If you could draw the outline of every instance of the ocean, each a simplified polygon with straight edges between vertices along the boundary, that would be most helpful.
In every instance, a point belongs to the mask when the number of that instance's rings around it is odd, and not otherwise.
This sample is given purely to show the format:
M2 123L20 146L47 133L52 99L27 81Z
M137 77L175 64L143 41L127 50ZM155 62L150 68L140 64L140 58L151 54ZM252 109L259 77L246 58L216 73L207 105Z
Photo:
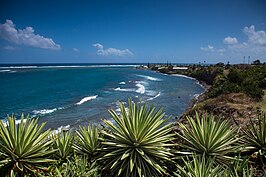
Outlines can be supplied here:
M184 76L171 76L147 70L143 70L135 69L136 65L132 64L128 65L124 64L100 64L61 64L45 65L0 65L0 118L5 123L8 115L14 114L19 120L21 113L28 114L33 117L39 117L40 122L47 122L46 127L56 129L63 127L77 128L79 126L85 126L89 123L96 124L101 123L101 119L111 119L108 109L112 109L119 113L117 101L125 103L130 98L134 101L152 104L159 108L163 107L167 116L172 116L169 121L173 121L184 112L194 98L205 91L203 87L194 79Z

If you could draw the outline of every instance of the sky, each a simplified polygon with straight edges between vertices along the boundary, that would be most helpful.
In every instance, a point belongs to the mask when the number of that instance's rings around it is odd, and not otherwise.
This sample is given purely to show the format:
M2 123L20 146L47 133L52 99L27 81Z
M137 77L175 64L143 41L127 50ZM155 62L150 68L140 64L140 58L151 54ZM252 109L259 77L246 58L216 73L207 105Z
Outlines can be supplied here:
M36 1L20 0L0 0L0 63L128 63L162 63L166 62L179 63L216 63L220 62L241 63L259 59L266 63L266 0L207 0L203 1L195 0L86 0L40 0Z

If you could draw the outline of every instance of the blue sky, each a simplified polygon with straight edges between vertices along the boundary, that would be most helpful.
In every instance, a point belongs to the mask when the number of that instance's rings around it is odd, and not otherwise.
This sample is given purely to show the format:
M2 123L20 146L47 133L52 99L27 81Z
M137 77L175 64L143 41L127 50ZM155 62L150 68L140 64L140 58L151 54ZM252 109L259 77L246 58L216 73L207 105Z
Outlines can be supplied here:
M117 0L73 1L67 0L23 1L1 0L0 11L0 63L110 63L163 62L170 61L174 63L196 63L200 62L215 63L220 62L241 63L245 55L246 61L249 55L251 60L260 59L266 62L266 0L211 0L207 1L177 0L160 0L141 1Z

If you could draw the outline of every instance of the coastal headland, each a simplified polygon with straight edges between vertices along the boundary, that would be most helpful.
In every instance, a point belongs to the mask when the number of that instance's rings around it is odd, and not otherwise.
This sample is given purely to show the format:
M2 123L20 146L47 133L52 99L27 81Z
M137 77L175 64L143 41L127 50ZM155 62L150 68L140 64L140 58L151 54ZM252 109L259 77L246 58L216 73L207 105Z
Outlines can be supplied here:
M250 118L255 118L262 111L266 111L266 99L265 95L266 83L266 64L255 61L251 64L234 64L234 65L219 63L211 65L193 64L188 65L162 64L149 64L138 67L138 69L145 69L171 75L180 75L194 78L205 88L205 92L191 102L191 106L177 119L182 122L186 120L185 116L194 116L196 111L201 114L207 112L231 120L232 125L237 125L243 127L247 126Z

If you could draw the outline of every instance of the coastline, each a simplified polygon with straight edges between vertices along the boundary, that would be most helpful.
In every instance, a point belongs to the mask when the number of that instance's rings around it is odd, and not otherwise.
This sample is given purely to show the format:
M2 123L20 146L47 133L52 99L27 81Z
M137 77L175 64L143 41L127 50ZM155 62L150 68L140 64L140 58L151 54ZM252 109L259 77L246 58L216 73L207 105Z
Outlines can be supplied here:
M154 72L156 72L164 75L176 77L182 77L197 81L198 86L199 85L205 90L202 93L190 100L190 101L187 108L185 110L179 117L176 117L176 120L182 122L185 117L187 112L188 112L193 108L197 106L197 104L205 100L205 96L206 92L210 89L211 85L208 85L206 82L202 81L199 80L193 77L189 76L185 74L179 74L167 73L163 73L158 70Z
M193 77L188 76L183 74L168 74L166 75L172 76L183 77L191 79L196 81L198 85L200 85L204 90L203 92L191 100L184 112L177 118L177 121L181 121L182 122L185 117L187 112L188 112L193 108L197 106L197 104L205 100L205 96L206 92L210 89L211 85L208 85L206 82L202 81L199 80Z

